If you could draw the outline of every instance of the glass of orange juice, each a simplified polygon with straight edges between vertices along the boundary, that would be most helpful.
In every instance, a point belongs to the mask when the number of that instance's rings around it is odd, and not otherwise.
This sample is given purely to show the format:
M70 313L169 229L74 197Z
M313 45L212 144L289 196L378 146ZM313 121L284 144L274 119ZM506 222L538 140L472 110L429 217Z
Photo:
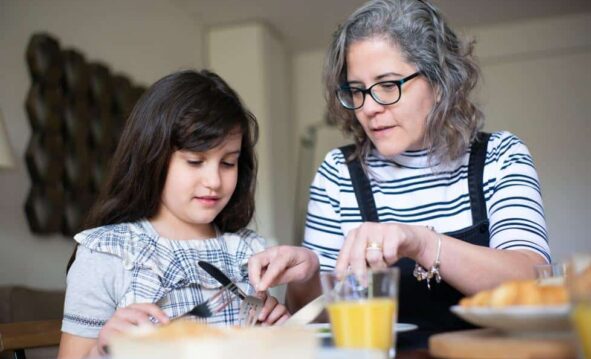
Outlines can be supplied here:
M370 271L361 279L352 274L340 279L335 272L321 272L321 281L323 292L327 301L327 308L330 320L335 346L342 348L370 349L382 351L390 358L395 358L395 332L394 327L397 318L399 273L398 268L389 268L384 270Z
M579 338L584 358L591 359L591 254L578 254L573 257L568 268L569 270L566 280L572 305L571 316L571 320Z

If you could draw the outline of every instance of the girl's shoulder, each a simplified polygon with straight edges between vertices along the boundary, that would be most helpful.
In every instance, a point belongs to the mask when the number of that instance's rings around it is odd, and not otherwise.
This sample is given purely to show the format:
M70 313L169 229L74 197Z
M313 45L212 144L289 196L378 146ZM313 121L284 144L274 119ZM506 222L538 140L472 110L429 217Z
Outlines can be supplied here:
M235 232L227 232L222 234L228 248L232 252L245 251L247 248L249 253L257 253L265 249L266 241L263 237L258 234L253 230L247 228L243 228Z

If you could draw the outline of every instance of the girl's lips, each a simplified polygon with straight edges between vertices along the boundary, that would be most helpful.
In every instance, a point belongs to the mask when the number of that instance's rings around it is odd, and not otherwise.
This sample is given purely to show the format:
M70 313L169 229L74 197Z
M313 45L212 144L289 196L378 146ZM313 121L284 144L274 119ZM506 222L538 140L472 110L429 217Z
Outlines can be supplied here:
M217 197L214 197L204 196L202 197L195 197L198 201L205 205L212 206L210 205L215 205L219 200L221 198Z

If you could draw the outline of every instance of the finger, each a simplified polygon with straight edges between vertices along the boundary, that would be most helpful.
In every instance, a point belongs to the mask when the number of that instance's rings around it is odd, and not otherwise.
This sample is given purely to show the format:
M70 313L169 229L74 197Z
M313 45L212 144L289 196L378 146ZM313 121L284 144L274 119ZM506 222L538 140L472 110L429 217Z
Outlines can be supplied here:
M372 248L370 247L365 249L366 257L366 261L370 268L375 270L376 269L382 269L387 267L387 266L384 260L383 253L381 248Z
M291 314L290 313L286 313L280 317L274 324L275 325L281 325L287 321L291 316Z
M383 242L383 257L385 262L389 266L397 262L399 258L398 252L399 244L398 238L396 236L392 236Z
M266 290L272 286L281 283L289 282L289 280L291 269L288 265L291 258L289 257L294 253L290 252L285 255L280 255L276 256L272 262L266 267L266 270L261 279L257 288L258 291L262 291Z
M350 262L350 255L352 246L353 246L358 229L352 229L347 235L339 253L335 267L335 270L340 277L345 275L349 266Z
M366 251L368 240L367 226L361 226L357 232L356 238L351 248L350 261L350 265L353 272L359 279L364 278L367 272Z
M268 296L260 313L259 312L258 320L261 322L266 322L269 315L277 305L278 303L277 299L272 296Z
M128 307L141 312L156 319L159 323L165 324L170 321L169 317L162 310L162 309L155 304L151 303L137 303Z
M254 287L257 288L260 282L264 268L268 265L270 261L269 257L274 248L269 248L249 258L248 263L249 280Z
M276 324L278 320L288 312L285 306L281 305L282 304L277 304L272 310L267 317L265 321L266 324L272 325Z

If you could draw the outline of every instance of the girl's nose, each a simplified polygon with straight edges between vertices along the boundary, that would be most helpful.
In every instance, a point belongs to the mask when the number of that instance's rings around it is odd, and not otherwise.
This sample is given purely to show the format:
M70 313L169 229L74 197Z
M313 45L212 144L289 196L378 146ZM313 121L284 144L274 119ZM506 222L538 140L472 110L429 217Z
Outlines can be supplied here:
M208 170L204 175L203 182L205 187L213 189L217 189L219 188L221 184L220 167L218 166L211 166Z

